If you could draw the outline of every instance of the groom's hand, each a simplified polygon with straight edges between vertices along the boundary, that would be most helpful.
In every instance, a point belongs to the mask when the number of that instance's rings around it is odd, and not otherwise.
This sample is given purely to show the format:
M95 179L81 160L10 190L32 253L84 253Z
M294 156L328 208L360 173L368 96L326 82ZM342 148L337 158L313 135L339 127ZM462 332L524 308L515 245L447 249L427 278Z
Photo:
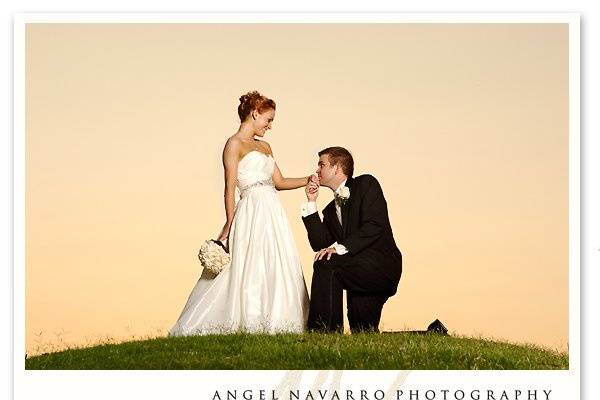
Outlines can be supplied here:
M336 249L332 247L328 247L330 248L325 248L318 251L315 255L314 261L320 260L324 257L326 256L329 261L332 255L333 254L337 254Z

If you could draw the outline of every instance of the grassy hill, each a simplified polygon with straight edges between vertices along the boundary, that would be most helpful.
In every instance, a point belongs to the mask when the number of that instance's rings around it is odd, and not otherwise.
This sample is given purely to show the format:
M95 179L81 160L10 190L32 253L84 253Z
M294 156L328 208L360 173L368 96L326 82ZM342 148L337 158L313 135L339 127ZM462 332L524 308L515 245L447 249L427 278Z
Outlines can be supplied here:
M259 335L241 334L152 339L69 350L26 358L26 369L142 369L146 370L163 369L284 369L289 370L322 369L392 369L396 370L475 369L509 370L546 369L568 369L568 355L537 347L498 342L483 339L463 338L430 334L393 333L381 334L368 333L352 335L308 333L303 334Z

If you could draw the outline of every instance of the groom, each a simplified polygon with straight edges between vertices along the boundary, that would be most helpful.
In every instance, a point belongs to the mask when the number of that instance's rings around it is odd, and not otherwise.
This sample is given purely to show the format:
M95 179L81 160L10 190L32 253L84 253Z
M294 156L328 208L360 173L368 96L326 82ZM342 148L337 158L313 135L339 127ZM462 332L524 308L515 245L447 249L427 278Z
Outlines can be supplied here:
M349 151L341 147L329 147L319 152L317 175L306 186L307 203L302 204L302 218L306 228L311 247L316 251L311 290L310 310L307 324L309 330L332 332L343 332L342 290L347 290L348 321L352 332L377 331L383 306L389 297L396 293L402 270L402 256L394 240L389 220L386 200L377 179L367 174L353 178L354 162ZM316 202L320 186L329 187L334 193L334 199L323 209L323 222L317 213Z

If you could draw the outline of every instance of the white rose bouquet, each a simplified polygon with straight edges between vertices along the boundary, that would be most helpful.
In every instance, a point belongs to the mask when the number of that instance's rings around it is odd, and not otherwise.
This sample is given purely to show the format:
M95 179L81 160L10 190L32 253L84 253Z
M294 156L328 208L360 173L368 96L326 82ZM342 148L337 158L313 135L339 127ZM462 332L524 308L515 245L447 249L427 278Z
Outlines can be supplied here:
M218 274L222 271L229 265L231 258L224 245L222 242L214 240L206 240L202 245L199 252L198 257L203 267L207 269L214 274Z

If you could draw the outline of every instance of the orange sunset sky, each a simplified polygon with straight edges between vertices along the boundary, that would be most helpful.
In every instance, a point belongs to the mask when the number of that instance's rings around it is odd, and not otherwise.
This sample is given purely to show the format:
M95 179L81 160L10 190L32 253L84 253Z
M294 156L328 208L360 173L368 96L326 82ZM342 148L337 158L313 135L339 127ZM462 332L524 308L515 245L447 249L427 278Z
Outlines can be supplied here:
M307 176L316 170L317 151L332 144L349 148L355 157L356 172L376 175L383 187L397 244L403 253L403 273L398 292L384 307L381 330L424 329L437 317L456 335L476 335L567 350L568 338L568 210L568 24L34 24L26 27L26 350L30 354L71 344L90 344L107 337L115 339L162 335L173 325L201 272L196 253L203 240L217 235L224 222L222 152L224 141L238 129L237 107L239 95L255 88L278 102L273 129L265 137L284 176ZM305 278L310 288L312 254L299 213L304 190L280 192L301 257ZM320 210L332 198L331 192L323 190L318 202Z

